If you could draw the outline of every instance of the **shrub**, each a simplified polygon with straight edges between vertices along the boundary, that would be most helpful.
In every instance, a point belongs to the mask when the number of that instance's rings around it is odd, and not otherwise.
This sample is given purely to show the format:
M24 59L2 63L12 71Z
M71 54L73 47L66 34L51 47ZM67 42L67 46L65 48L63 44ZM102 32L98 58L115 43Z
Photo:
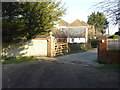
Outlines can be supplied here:
M91 47L94 48L96 48L98 44L99 40L95 39L91 39L90 41L89 39L89 43L91 43Z
M109 36L108 37L108 38L117 39L118 39L119 36L117 35L111 35Z

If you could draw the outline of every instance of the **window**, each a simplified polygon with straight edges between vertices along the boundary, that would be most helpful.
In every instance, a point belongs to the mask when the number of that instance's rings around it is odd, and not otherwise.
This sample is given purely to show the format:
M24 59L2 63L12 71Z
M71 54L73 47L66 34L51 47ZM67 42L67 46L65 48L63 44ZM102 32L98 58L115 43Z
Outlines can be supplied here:
M72 42L74 42L74 38L72 38Z

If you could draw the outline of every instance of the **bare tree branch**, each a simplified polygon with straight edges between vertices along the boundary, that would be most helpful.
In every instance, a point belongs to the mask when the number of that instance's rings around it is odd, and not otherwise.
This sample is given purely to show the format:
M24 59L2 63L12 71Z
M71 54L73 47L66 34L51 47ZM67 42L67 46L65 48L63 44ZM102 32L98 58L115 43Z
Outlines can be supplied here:
M111 21L112 24L119 24L120 22L120 0L105 0L101 2L100 2L95 5L92 6L95 7L98 11L102 11Z

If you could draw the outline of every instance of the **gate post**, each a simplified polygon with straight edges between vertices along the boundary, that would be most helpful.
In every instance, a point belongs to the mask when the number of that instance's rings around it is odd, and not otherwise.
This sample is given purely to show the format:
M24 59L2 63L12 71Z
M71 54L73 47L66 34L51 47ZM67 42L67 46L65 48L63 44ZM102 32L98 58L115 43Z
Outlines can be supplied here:
M101 37L99 38L98 51L98 61L101 62L106 62L107 58L107 53L108 55L107 50L107 38L105 37Z
M52 36L52 32L50 32L50 36L47 37L47 56L51 57L55 56L54 53L55 45L54 41L55 39L56 38Z

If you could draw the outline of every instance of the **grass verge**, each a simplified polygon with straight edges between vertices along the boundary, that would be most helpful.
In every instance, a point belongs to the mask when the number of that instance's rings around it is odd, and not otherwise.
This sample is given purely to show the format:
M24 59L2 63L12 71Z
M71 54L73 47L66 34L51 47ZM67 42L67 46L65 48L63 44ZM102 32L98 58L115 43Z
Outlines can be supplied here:
M112 68L115 69L120 69L120 65L114 64L106 64L104 67L112 69Z
M115 64L107 63L108 64L104 63L98 62L100 64L104 64L103 68L116 69L120 69L120 65L119 64Z
M32 56L30 57L12 57L4 58L1 60L0 61L1 62L3 63L1 64L9 64L18 63L25 62L29 61L38 60L38 59Z

